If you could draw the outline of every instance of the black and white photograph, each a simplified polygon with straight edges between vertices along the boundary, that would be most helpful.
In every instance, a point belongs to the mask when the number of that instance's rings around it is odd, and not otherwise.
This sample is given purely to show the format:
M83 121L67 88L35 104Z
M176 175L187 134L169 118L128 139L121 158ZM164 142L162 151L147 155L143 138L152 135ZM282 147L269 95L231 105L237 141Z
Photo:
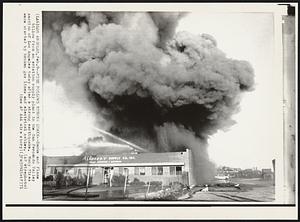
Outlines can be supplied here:
M225 220L292 220L298 218L298 62L298 3L271 3L237 2L233 3L167 2L156 3L98 2L87 1L70 3L8 2L3 4L3 78L2 175L2 220L9 220L155 220L193 220L202 219Z
M283 146L274 138L282 136L280 111L273 108L282 106L276 99L280 85L273 76L276 72L274 64L274 18L272 13L223 13L114 11L42 11L43 59L43 128L44 132L43 149L43 200L48 201L104 201L108 200L123 201L189 201L212 202L275 202L276 160Z

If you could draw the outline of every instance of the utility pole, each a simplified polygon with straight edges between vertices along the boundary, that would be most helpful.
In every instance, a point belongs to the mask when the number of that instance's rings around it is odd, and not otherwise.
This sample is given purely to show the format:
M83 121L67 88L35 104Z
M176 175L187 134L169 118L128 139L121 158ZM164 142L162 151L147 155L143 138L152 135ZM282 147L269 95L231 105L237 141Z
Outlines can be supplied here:
M87 174L86 187L85 196L85 200L87 200L88 189L89 183L89 160L88 158L87 167Z
M127 168L123 169L125 170L125 177L124 188L124 192L123 190L124 193L124 197L125 195L127 183L127 173L128 169Z
M145 198L146 200L150 189L150 180L148 183L147 191L146 192Z
M109 170L109 178L110 176L109 182L109 186L112 187L112 180L114 172L113 173L113 169L112 166Z

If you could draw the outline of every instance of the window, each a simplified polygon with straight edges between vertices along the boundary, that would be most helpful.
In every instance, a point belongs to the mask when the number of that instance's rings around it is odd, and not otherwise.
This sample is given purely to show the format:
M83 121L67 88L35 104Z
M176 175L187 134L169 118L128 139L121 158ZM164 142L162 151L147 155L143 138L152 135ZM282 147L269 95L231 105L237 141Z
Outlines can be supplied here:
M135 175L139 175L139 167L135 167L134 169L134 173Z
M123 171L124 173L123 168L124 167L119 167L119 174L122 175L123 175Z
M163 175L163 167L152 167L152 175Z
M152 175L157 175L158 174L157 170L158 172L157 167L152 167L151 172L152 170Z
M176 166L176 175L182 175L182 167L180 166Z
M170 166L170 175L175 175L175 166Z
M82 170L80 169L78 169L78 175L76 176L81 177L82 177Z
M140 167L139 170L139 175L145 175L145 167Z
M158 167L158 175L163 175L163 167Z
M134 170L134 174L137 175L145 175L145 167L135 167Z

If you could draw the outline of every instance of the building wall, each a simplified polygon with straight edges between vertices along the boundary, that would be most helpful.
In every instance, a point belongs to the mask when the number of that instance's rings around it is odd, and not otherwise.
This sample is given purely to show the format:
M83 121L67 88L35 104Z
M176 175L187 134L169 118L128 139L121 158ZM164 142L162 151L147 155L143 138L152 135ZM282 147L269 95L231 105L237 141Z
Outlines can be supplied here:
M185 164L186 168L185 168L188 173L187 175L188 185L195 185L197 182L196 181L194 169L193 164L193 159L191 150L187 149L185 153Z
M158 166L144 167L140 166L142 167L124 167L128 169L128 176L129 182L133 182L135 178L142 182L147 183L153 181L157 181L162 182L163 185L168 185L173 182L179 182L185 184L189 184L188 177L188 172L186 171L184 166L177 166L181 168L180 174L178 176L176 173L176 166L172 166L171 167L175 168L172 176L170 170L170 166L165 166L161 167L163 168L162 175L153 175L152 169L157 167ZM115 167L114 170L114 175L124 175L125 177L125 172L123 166L120 170L120 167Z
M87 174L87 168L86 164L90 164L90 173L91 183L94 185L98 185L104 183L104 171L105 167L113 167L110 173L112 175L125 175L124 168L128 169L127 174L129 181L132 182L135 178L146 183L153 181L159 181L163 183L163 185L168 185L173 182L178 182L189 185L193 184L193 176L191 175L192 169L191 158L191 154L189 150L185 152L155 153L130 154L118 155L99 155L96 160L87 162L84 158L70 157L72 158L64 157L58 158L50 157L45 162L46 166L44 172L46 177L50 175L54 176L59 172L65 175L67 169L68 171L68 176L75 178L85 178ZM107 160L113 159L114 160L118 158L118 163L106 162L101 161L102 157ZM73 160L77 162L72 165ZM168 166L169 163L172 166Z
M104 171L103 173L104 169L102 168L95 168L94 173L92 176L92 184L97 185L101 184L102 182L103 184L104 179L103 175Z
M135 178L145 183L157 181L162 182L163 185L168 185L174 182L178 182L189 185L189 181L188 180L189 176L187 171L186 171L184 166L176 166L183 168L179 175L175 173L171 176L170 170L170 166L163 166L163 175L153 175L152 171L152 167L136 167L145 169L145 174L141 176L139 171L138 175L135 167L121 167L124 169L120 169L120 167L115 167L111 172L115 176L121 175L125 176L124 168L128 169L128 175L129 182L133 182ZM87 168L77 167L47 167L45 171L45 175L46 177L51 175L55 177L59 171L64 175L68 174L72 178L84 178L87 174ZM101 185L104 181L104 167L94 167L89 169L91 180L91 185ZM171 167L176 167L175 165Z

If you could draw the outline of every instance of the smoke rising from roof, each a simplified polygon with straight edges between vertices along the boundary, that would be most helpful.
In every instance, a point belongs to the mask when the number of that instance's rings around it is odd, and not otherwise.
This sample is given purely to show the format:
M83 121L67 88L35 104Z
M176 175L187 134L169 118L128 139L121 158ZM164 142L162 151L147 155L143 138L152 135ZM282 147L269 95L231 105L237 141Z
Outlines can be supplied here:
M216 40L208 34L194 35L184 32L176 32L176 26L185 13L141 12L61 12L57 13L44 13L44 59L45 81L54 81L62 85L70 98L83 105L97 117L97 126L114 133L152 151L158 152L183 150L190 147L193 151L197 182L201 183L209 179L212 175L213 165L209 160L207 153L207 137L220 129L230 126L234 122L229 117L238 110L239 101L241 92L251 90L254 82L253 69L248 62L231 59L218 49Z

